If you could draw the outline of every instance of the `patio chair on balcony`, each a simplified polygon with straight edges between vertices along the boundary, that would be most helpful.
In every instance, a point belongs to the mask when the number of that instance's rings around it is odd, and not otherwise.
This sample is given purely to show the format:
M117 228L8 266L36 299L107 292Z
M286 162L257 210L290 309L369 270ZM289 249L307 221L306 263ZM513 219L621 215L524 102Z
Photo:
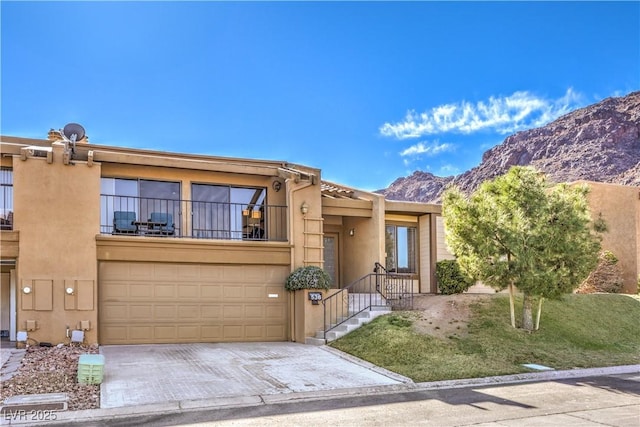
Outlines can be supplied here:
M136 213L132 211L114 211L113 224L113 234L137 234L138 228L135 223L136 219Z
M173 223L173 219L172 214L167 213L151 212L149 221L152 225L152 229L154 233L165 235L173 235L175 232L175 224Z

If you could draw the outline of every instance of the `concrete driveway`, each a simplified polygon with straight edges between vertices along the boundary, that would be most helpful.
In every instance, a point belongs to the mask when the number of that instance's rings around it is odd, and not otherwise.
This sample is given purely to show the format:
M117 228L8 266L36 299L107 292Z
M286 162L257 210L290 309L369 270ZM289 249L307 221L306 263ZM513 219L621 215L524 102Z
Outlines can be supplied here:
M101 388L101 408L114 408L167 402L268 395L307 392L321 392L342 389L400 385L411 380L350 356L326 346L315 346L286 342L272 343L212 343L190 344L126 345L101 346L101 353L105 356L104 379Z

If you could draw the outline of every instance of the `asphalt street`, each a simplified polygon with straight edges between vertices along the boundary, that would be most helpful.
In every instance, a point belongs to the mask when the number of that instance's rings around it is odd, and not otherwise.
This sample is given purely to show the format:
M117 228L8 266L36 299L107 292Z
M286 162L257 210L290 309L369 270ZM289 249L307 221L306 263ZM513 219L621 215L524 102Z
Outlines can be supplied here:
M142 425L147 426L320 426L411 426L418 425L451 426L603 426L640 427L640 373L509 384L500 384L443 389L420 389L419 383L416 390L383 394L353 396L320 400L288 401L276 404L264 404L234 408L167 413L100 421L99 425L116 426Z

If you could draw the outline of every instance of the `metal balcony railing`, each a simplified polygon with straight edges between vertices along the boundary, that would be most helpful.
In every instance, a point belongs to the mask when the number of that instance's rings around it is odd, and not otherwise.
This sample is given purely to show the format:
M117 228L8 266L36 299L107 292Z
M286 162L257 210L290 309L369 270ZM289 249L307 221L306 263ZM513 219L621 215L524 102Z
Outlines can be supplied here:
M111 195L101 194L101 221L100 230L102 234L168 236L204 239L271 241L287 241L287 206L243 204L239 203L211 202Z

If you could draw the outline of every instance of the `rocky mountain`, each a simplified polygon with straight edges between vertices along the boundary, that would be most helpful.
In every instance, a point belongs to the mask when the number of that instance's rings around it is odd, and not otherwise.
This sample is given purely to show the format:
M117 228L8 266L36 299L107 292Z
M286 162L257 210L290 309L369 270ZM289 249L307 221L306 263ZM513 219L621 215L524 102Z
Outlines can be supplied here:
M506 138L502 143L485 152L480 165L456 177L438 177L426 172L417 171L410 176L396 179L387 189L378 191L389 199L428 202L439 202L442 191L451 182L466 192L472 192L484 181L506 173L510 167L517 165L525 166L530 165L546 173L549 180L556 182L568 182L584 180L640 186L640 91L631 93L623 97L611 98L567 114L542 127L519 132Z

